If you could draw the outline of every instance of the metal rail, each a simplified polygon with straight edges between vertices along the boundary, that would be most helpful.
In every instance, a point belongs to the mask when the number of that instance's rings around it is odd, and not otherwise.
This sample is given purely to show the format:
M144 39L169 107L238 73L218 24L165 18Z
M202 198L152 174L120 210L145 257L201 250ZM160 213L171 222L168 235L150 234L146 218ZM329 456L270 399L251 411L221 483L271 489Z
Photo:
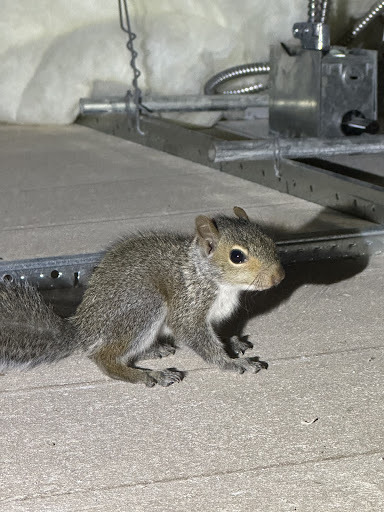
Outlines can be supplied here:
M212 96L194 95L182 95L178 96L157 97L155 96L143 96L141 103L146 111L151 113L158 112L181 112L210 111L242 110L251 107L268 107L269 103L269 99L268 95L230 96L210 95ZM131 114L135 114L136 108L134 103L129 101L129 98L112 98L98 99L81 98L79 103L80 107L80 114L85 115L91 115L107 113L122 113L127 112Z
M277 157L282 158L295 158L326 157L337 155L369 154L384 153L384 136L377 135L373 136L362 136L350 138L345 137L341 138L325 139L313 138L291 139L283 138L265 139L245 141L235 141L215 142L210 149L208 155L212 162L225 162L273 159Z
M208 152L212 145L228 139L244 139L244 137L225 131L225 127L221 126L217 129L207 130L195 130L167 120L144 116L142 120L146 135L142 138L137 135L131 120L122 114L106 114L98 116L83 116L78 119L78 123L105 133L110 134L190 160L289 194L380 224L384 224L384 188L354 177L354 169L349 169L349 175L337 173L337 169L326 169L317 163L311 164L294 161L283 158L249 161L214 163L208 157ZM280 173L275 173L277 165Z
M312 262L336 259L367 257L384 253L384 225L379 227L359 232L346 231L338 234L327 233L313 234L314 233L303 234L295 238L277 241L277 245L283 265L288 265L300 262ZM42 290L84 287L93 271L100 261L104 252L88 254L69 256L0 262L0 281L27 281Z

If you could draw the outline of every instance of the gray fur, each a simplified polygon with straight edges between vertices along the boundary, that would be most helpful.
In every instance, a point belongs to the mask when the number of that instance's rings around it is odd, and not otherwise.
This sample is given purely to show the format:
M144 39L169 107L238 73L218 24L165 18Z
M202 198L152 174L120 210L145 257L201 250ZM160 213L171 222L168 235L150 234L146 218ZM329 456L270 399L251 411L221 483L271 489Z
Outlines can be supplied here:
M16 368L29 369L41 363L52 363L68 356L78 349L79 345L75 338L75 331L71 322L63 320L54 313L51 307L45 304L40 294L32 287L25 283L17 285L4 281L0 286L0 371Z
M204 216L197 219L197 233L191 236L165 232L139 234L121 239L110 248L92 276L82 302L74 317L66 320L59 318L34 289L26 285L17 286L5 284L0 287L0 359L4 368L17 367L31 367L43 362L57 361L82 348L109 377L133 382L142 382L149 386L157 384L165 386L181 380L185 374L174 369L154 371L138 367L134 364L147 355L157 353L158 337L164 333L175 338L177 343L189 346L206 361L240 373L246 370L256 372L263 368L262 364L248 358L230 359L214 330L214 319L223 317L214 309L225 303L226 293L235 295L226 314L230 314L237 304L236 294L250 285L246 283L230 282L237 267L226 262L228 246L237 245L247 248L249 255L261 262L260 278L255 277L256 284L269 279L267 287L277 284L283 277L275 246L256 224L249 221L246 217L234 218L219 216L213 220L206 218L210 233L205 240L198 226L204 224ZM220 263L215 262L214 257L221 256ZM164 355L173 351L169 346Z

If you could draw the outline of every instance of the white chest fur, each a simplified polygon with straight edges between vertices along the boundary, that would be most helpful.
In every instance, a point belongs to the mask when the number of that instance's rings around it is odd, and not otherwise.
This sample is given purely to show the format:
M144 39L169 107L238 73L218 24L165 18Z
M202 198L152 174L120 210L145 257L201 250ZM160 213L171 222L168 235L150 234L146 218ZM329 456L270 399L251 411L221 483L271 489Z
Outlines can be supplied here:
M212 323L216 324L221 322L230 317L234 312L238 306L239 302L240 288L228 285L221 285L218 290L216 298L210 309L208 316L208 320Z

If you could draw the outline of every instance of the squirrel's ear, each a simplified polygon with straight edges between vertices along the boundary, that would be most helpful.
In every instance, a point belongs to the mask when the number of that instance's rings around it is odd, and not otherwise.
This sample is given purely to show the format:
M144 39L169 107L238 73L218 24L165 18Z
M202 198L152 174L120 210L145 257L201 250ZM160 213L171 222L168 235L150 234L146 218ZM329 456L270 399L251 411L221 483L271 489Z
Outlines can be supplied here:
M211 219L203 215L199 215L195 221L197 237L199 243L202 248L207 255L214 251L218 242L219 238L219 232L215 222Z
M247 214L243 208L236 206L233 209L235 215L239 218L241 218L248 221L250 220Z

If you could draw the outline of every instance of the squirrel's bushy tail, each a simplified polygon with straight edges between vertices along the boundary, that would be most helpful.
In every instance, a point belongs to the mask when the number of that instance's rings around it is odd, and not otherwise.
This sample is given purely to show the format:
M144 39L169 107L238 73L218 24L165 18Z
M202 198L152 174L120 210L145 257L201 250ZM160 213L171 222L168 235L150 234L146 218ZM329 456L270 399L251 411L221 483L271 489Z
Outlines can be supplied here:
M51 306L46 304L38 291L28 284L0 283L0 372L9 369L26 369L31 368L41 363L48 363L57 361L70 355L79 347L76 338L75 329L70 320L64 319L57 315Z

